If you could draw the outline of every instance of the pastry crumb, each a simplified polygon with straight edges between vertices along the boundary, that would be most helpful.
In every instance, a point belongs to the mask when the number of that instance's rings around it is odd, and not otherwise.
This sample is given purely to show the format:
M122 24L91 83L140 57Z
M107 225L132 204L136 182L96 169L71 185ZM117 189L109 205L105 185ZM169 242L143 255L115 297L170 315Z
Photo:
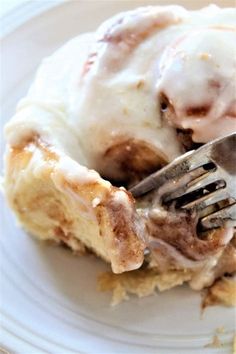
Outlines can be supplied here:
M204 309L209 306L220 305L229 306L227 307L236 306L236 282L235 278L226 277L222 277L222 278L216 281L211 287L207 289L205 294L204 295L202 303L202 308Z
M210 343L206 345L205 344L205 348L221 348L222 346L222 344L218 336L216 335L214 335L211 343Z
M225 333L225 329L223 325L222 327L220 327L216 328L216 332L217 334L221 334Z

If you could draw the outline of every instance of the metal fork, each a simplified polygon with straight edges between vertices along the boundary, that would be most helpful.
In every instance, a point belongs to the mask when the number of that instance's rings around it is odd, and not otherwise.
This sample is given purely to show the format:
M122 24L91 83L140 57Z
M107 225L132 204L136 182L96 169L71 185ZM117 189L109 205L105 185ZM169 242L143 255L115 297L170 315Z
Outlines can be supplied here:
M232 227L236 226L236 132L229 135L215 140L203 146L196 150L190 151L179 157L163 168L149 176L132 188L130 190L134 197L140 197L145 194L151 192L156 193L156 197L159 198L159 202L163 205L173 204L176 209L183 209L195 212L199 218L200 224L203 230L221 227Z

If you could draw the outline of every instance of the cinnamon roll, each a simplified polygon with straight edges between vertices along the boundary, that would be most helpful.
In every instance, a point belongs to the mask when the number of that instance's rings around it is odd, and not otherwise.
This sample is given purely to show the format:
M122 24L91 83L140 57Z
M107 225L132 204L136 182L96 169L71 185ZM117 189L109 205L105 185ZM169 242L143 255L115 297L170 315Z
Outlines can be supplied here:
M236 11L232 8L223 9L213 5L197 11L189 11L179 6L150 6L119 14L101 25L96 32L80 35L70 41L48 58L44 59L26 97L19 102L14 116L5 127L7 147L5 155L5 189L7 200L23 227L33 235L42 240L51 240L68 245L74 252L84 252L87 248L111 264L113 273L122 273L143 267L142 277L151 271L167 277L175 272L197 290L210 285L222 275L235 273L236 267L236 253L233 229L222 229L212 232L204 239L199 238L194 218L190 215L166 210L155 204L152 198L136 201L128 191L129 186L165 165L186 151L220 136L236 130ZM176 280L167 282L169 287L182 283Z

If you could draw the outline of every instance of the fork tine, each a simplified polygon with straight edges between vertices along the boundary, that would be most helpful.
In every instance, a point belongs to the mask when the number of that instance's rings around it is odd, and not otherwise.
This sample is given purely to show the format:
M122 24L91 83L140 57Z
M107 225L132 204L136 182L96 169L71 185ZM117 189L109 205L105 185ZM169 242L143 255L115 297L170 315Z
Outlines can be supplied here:
M176 159L172 162L158 171L152 174L139 183L135 186L130 189L130 191L134 197L138 197L154 189L160 188L163 185L168 182L175 181L177 177L179 179L185 175L186 173L190 172L199 167L210 162L210 159L204 151L193 151L188 152Z
M220 181L220 178L217 172L217 171L213 172L208 172L202 173L195 177L191 180L185 185L182 186L182 185L173 192L167 193L164 198L164 202L170 202L170 201L184 196L190 193L195 192L205 187L210 184L215 182Z
M204 229L208 229L222 227L235 227L236 225L236 203L225 207L218 211L208 215L206 217L202 218L200 222L202 226Z
M130 191L134 197L138 197L154 189L159 188L167 182L166 173L170 172L175 169L174 168L176 164L169 164L169 165L154 173L147 177L136 185L131 188Z
M201 188L203 188L211 184L219 181L222 179L219 175L219 174L217 170L214 172L209 172L200 176L193 180L188 183L187 186L186 193L190 193L195 191Z
M226 189L225 188L221 188L196 200L181 206L182 209L189 210L193 209L198 212L206 208L207 207L216 203L224 200L230 197Z
M179 195L179 197L194 192L207 186L213 183L220 181L221 179L217 171L213 172L210 172L203 174L195 179L194 179L187 184L185 191L183 194Z
M207 146L205 145L196 150L194 152L188 159L189 171L191 171L203 166L207 164L211 161L208 154L210 153L211 146Z
M165 175L164 174L158 175L158 173L154 173L143 180L129 190L135 198L136 198L145 194L156 188L160 188L166 181Z
M194 151L190 151L181 156L159 171L153 174L146 178L135 186L130 189L130 191L134 197L139 197L144 194L154 189L158 189L166 183L171 182L175 182L177 181L186 174L199 168L209 163L216 164L215 160L212 156L212 149L214 150L214 154L218 153L217 147L222 147L222 144L227 140L232 139L231 145L235 144L235 133L225 137L220 138L205 145Z

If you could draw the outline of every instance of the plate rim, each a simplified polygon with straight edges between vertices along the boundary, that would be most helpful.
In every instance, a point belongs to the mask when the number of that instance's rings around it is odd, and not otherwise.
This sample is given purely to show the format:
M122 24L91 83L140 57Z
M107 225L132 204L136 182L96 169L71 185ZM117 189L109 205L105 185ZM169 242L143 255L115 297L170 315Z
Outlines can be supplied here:
M49 1L51 0L37 1L29 1L29 0L24 3L18 5L0 17L1 22L0 40L2 40L20 27L22 26L30 20L54 8L66 3L66 0L57 0Z
M2 17L3 23L3 27L4 27L0 36L0 39L4 38L11 34L19 28L35 17L39 16L48 11L62 5L66 3L66 0L56 0L52 1L38 2L30 1L20 5L16 8L12 10L7 14ZM35 346L35 343L30 343L31 346ZM200 348L193 348L194 351ZM22 341L26 340L22 336ZM35 347L36 351L40 348ZM26 15L22 16L22 14L23 13ZM168 350L167 346L165 349ZM182 348L177 348L181 350ZM132 343L129 344L132 346ZM57 345L59 344L61 343L57 343ZM172 349L172 347L169 348ZM217 353L217 351L214 352Z

